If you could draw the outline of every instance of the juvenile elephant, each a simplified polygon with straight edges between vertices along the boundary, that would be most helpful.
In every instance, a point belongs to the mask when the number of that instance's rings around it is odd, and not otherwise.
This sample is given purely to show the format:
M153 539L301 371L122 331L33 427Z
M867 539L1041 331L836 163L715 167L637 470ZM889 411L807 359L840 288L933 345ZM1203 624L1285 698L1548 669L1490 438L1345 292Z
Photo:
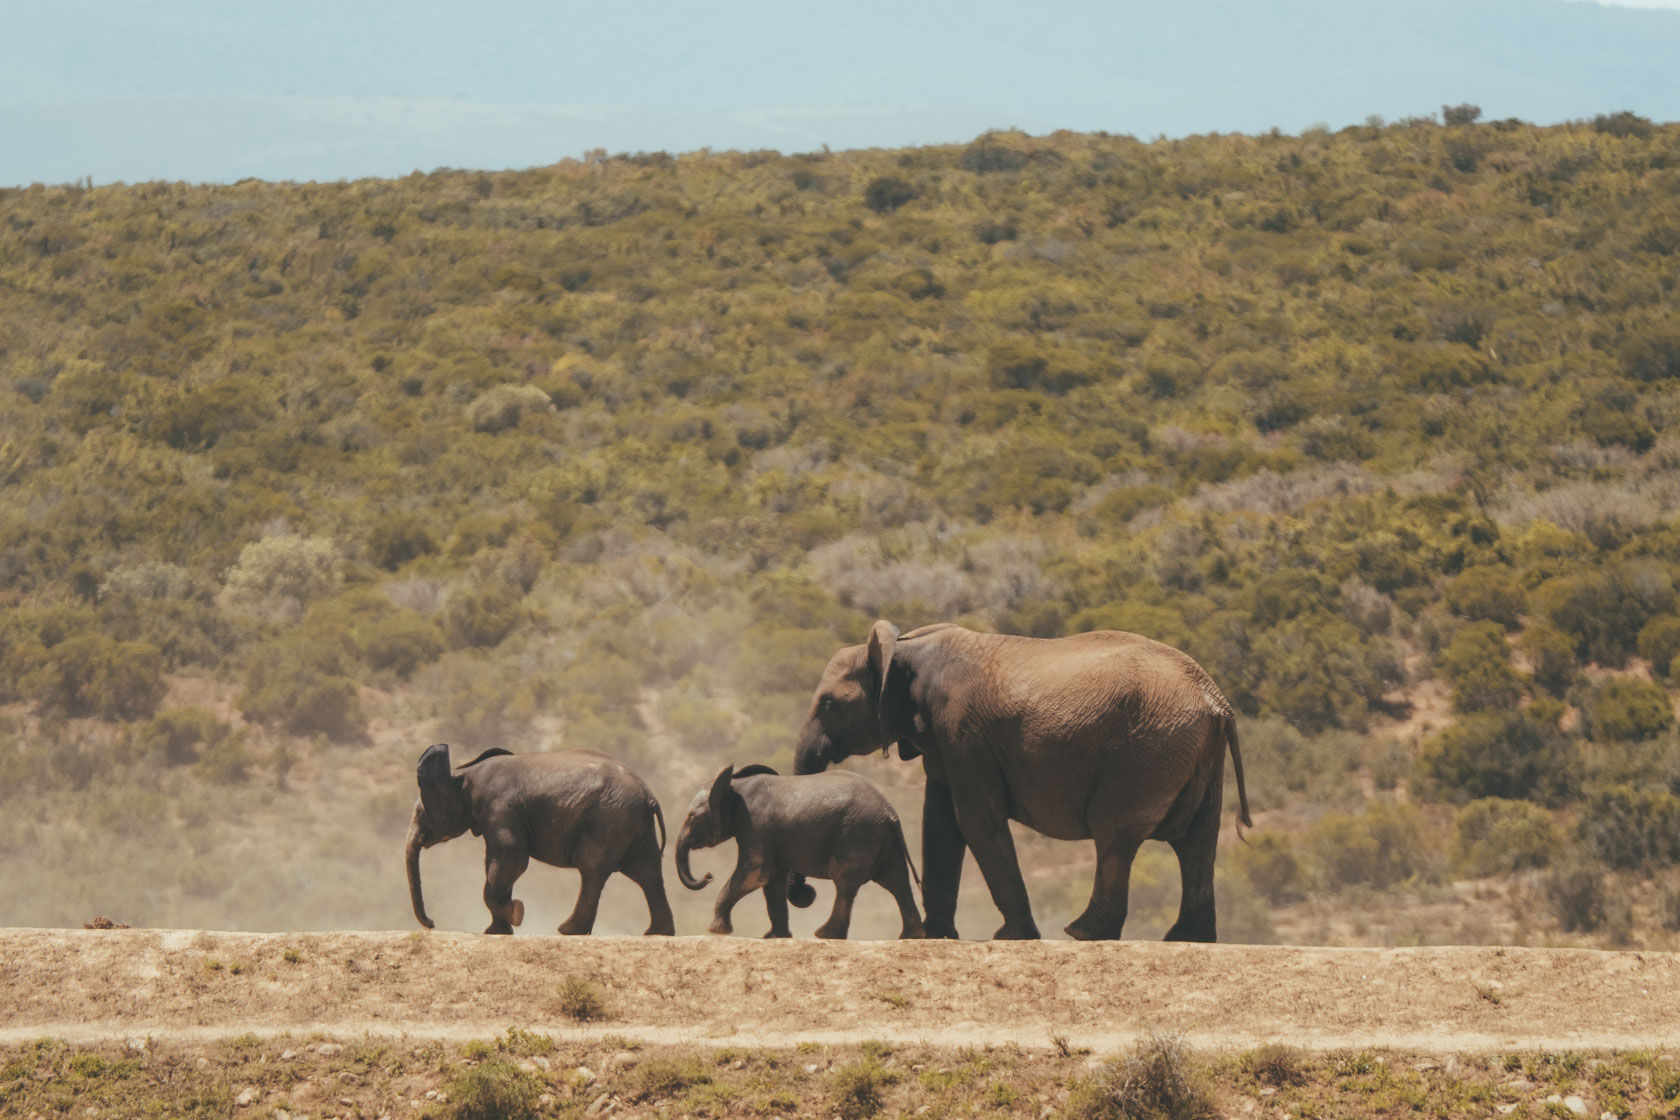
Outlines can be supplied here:
M1013 819L1057 840L1094 839L1098 864L1090 903L1065 931L1078 939L1118 939L1126 916L1130 868L1140 844L1151 838L1168 842L1179 858L1182 883L1181 909L1167 940L1215 941L1214 871L1227 747L1234 765L1242 824L1250 824L1236 723L1228 702L1204 670L1182 651L1134 634L1108 630L1049 640L974 632L948 623L900 634L890 622L877 621L865 644L842 649L831 659L815 691L796 749L796 774L813 774L846 757L898 745L901 759L922 758L926 777L923 830L924 899L929 936L952 937L964 849L971 849L1004 920L998 938L1038 937L1008 823Z
M708 788L697 792L676 841L676 865L679 878L688 889L699 890L713 880L710 873L697 880L690 871L690 849L710 847L734 837L738 846L738 861L717 902L710 933L731 934L731 909L744 895L763 887L771 925L768 937L789 937L788 903L804 907L814 902L814 890L800 879L790 887L789 874L829 879L835 883L836 897L831 917L815 932L819 938L846 938L856 891L867 882L877 882L892 894L901 912L903 938L922 938L923 924L909 884L913 872L899 818L885 798L862 777L842 771L807 777L783 777L767 766L750 765L738 771L726 766Z
M520 755L495 747L452 769L448 744L430 745L417 764L419 794L407 839L406 864L414 914L423 928L434 928L423 906L419 866L420 851L469 831L485 839L486 877L483 898L493 918L485 933L510 934L524 919L524 903L512 898L513 885L532 860L581 871L581 889L573 912L559 928L561 934L588 934L592 931L603 886L613 872L622 872L643 890L651 914L647 934L674 934L674 923L661 877L666 828L658 801L639 777L618 761L591 749Z

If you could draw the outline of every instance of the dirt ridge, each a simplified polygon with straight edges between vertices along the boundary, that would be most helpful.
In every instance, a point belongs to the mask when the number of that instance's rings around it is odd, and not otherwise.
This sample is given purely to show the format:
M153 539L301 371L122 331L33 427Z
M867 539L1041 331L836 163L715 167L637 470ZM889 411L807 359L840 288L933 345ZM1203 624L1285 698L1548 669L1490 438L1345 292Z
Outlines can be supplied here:
M1234 1048L1281 1040L1310 1049L1380 1046L1430 1052L1680 1045L1680 954L1482 947L1382 949L1066 942L825 942L703 937L498 938L456 933L234 933L188 930L0 929L0 1043L49 1036L84 1041L135 1036L184 1039L317 1033L454 1039L496 1036L511 1027L576 1037L618 1034L647 1041L769 1046L874 1039L966 1045L1006 1042L1047 1047L1053 1037L1108 1050L1149 1032L1181 1033L1194 1045ZM562 1012L557 988L566 976L591 980L606 997L611 1018L581 1027Z

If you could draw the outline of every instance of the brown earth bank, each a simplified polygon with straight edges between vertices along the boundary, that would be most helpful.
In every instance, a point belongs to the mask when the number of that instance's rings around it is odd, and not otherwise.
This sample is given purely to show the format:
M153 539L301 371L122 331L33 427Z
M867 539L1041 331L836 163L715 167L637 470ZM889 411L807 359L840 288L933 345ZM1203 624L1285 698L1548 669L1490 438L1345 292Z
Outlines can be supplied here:
M138 1037L179 1041L295 1034L461 1039L493 1037L513 1028L576 1038L611 1034L648 1043L762 1046L892 1040L929 1045L1079 1045L1109 1051L1156 1032L1178 1034L1193 1046L1232 1050L1277 1041L1314 1050L1378 1046L1433 1053L1531 1049L1610 1049L1680 1045L1680 954L1476 947L1383 949L1265 947L1150 943L767 941L744 938L572 938L426 933L249 934L183 930L8 930L0 932L0 1045L49 1036L79 1043ZM567 1014L564 989L580 980L602 997L606 1018L583 1025Z

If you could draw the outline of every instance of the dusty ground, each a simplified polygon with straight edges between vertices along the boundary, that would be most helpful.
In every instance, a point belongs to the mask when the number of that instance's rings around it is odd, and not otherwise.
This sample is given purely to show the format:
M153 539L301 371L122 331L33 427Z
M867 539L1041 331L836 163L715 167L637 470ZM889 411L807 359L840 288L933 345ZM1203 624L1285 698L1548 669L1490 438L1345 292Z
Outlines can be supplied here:
M1053 1037L1108 1051L1151 1031L1182 1032L1192 1045L1226 1049L1279 1041L1318 1050L1380 1045L1422 1052L1651 1047L1680 1045L1680 956L1665 953L1483 948L1354 949L1075 943L762 941L745 938L499 938L453 933L253 934L147 930L88 931L0 929L0 1045L47 1036L85 1042L141 1036L178 1040L311 1033L454 1039L494 1037L512 1027L570 1037L608 1033L655 1043L760 1046L881 1039L928 1045L1049 1044ZM581 1027L560 1011L559 985L570 976L590 980L607 999L610 1019Z

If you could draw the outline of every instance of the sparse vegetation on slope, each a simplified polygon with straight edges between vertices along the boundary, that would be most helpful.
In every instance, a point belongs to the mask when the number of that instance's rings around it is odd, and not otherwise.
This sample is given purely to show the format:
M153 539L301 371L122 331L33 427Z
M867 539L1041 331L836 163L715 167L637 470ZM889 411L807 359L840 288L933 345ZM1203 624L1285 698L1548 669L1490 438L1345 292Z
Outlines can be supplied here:
M1679 334L1673 320L1680 128L1620 116L1552 128L1460 118L1326 132L1144 143L1114 136L988 134L965 146L854 153L639 155L498 174L451 172L355 183L43 187L0 192L0 801L28 797L40 811L0 817L0 852L30 849L35 870L0 884L0 921L69 923L99 911L146 923L297 925L302 882L333 866L302 923L400 921L360 900L412 792L396 784L424 734L469 745L599 745L647 771L749 758L785 764L789 735L824 659L881 615L908 625L940 618L1045 637L1114 626L1179 644L1205 664L1245 716L1255 803L1281 827L1396 791L1426 803L1420 850L1401 869L1315 864L1316 836L1393 816L1336 817L1302 838L1301 886L1426 884L1444 856L1452 804L1491 796L1542 803L1610 864L1673 874L1665 801L1680 785L1670 668L1679 646ZM1298 889L1233 880L1227 931L1271 937L1261 896ZM245 827L266 812L308 817L308 849L272 853ZM1445 684L1455 714L1390 735L1413 698ZM1642 807L1638 837L1609 837L1592 822L1605 797ZM390 787L283 797L348 766ZM1537 859L1478 854L1479 867Z

